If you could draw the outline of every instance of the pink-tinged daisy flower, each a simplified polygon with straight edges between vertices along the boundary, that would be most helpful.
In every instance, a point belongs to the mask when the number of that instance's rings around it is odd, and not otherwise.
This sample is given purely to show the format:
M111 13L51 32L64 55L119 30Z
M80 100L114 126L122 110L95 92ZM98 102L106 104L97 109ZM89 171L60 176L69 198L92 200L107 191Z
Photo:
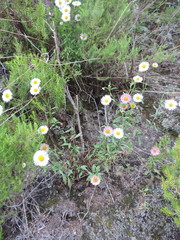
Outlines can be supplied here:
M90 180L91 184L96 185L94 186L99 185L100 181L101 181L99 177L95 175L93 175Z
M48 152L50 148L48 144L42 143L40 147L40 150L47 152Z
M133 78L134 82L137 82L138 83L143 81L143 78L139 76L134 76Z
M143 95L142 94L138 94L138 93L134 95L133 98L134 102L142 102L143 100Z
M130 102L131 100L131 96L130 95L125 93L126 94L121 95L120 99L122 103L126 104Z
M151 155L156 156L160 154L160 149L157 147L155 146L150 150L151 154Z
M111 104L109 103L113 100L112 99L110 95L106 95L102 97L101 100L101 104L105 106Z
M120 106L120 110L123 111L124 111L128 108L128 104L121 104Z
M144 72L148 70L149 68L149 63L147 62L142 62L139 66L139 72Z
M113 128L109 126L106 126L103 130L103 134L108 137L112 135L113 133Z
M175 110L178 104L177 101L176 101L172 99L168 100L165 100L165 108L169 110Z
M156 62L152 64L152 67L157 68L158 66L158 62L157 64Z
M119 139L123 137L124 135L123 129L119 128L115 128L117 129L114 129L113 134L115 138Z

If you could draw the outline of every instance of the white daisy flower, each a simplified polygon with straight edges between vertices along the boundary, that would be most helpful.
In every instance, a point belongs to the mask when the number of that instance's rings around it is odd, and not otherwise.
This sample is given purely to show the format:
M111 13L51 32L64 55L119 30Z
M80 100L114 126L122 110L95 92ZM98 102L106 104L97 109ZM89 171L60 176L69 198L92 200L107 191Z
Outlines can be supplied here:
M165 100L165 108L169 110L172 110L176 109L177 105L178 105L177 101L176 101L172 99L168 100Z
M81 40L87 40L88 36L86 33L81 33L80 36Z
M1 116L3 112L3 108L0 104L0 114Z
M105 106L111 104L109 103L113 100L112 99L110 95L106 95L102 97L101 100L101 104Z
M72 2L72 5L76 6L80 6L81 4L81 2L79 1L76 1Z
M38 130L39 133L43 134L47 134L48 130L49 130L48 126L44 125L42 126L40 126Z
M42 143L40 147L40 150L47 152L48 152L50 148L48 144Z
M71 0L65 0L66 5L67 4L69 4L73 1Z
M2 95L2 100L5 102L9 102L12 98L12 92L8 89L4 91Z
M148 70L149 68L149 63L147 62L142 62L139 66L139 72L144 72Z
M70 21L70 14L63 14L61 18L64 22L66 22Z
M33 86L37 86L38 87L40 85L41 81L39 78L36 78L32 79L30 83L32 87Z
M30 93L33 95L38 95L40 92L41 88L38 86L32 86L30 89Z
M152 64L152 67L157 68L158 66L158 62L157 64L156 62Z
M123 137L124 135L123 129L119 128L115 128L113 131L113 134L115 138L119 139Z
M94 186L99 185L100 181L100 178L98 176L94 175L90 178L90 180L91 184L96 185Z
M143 78L139 76L134 76L133 78L134 82L137 82L138 83L143 81Z
M75 21L80 21L81 19L81 18L80 14L76 14L75 17Z
M143 95L142 94L138 94L138 93L134 95L133 98L134 102L142 102L143 98Z
M34 155L33 160L35 165L40 166L45 166L47 165L49 161L49 157L47 153L44 151L38 150L40 151L37 151Z
M69 14L71 10L71 7L68 5L66 5L61 8L61 12L64 14Z
M66 0L55 0L55 4L58 8L62 8L62 6L64 6L66 4L65 1Z

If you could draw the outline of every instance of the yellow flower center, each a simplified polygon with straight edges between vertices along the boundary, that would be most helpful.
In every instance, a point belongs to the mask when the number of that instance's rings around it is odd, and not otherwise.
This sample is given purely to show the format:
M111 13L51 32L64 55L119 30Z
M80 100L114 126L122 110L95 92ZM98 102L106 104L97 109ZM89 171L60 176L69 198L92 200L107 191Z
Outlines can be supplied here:
M38 92L38 88L34 88L34 92Z
M6 98L9 98L10 96L9 92L8 94L7 92L5 95Z
M142 68L146 68L146 65L144 64L143 63Z
M110 129L106 129L105 132L108 134L111 132Z
M140 98L140 96L136 96L136 99L139 100Z
M133 108L136 106L136 105L132 103L131 105L130 103L130 107Z
M117 130L116 135L120 135L121 133L122 132L118 131Z
M92 181L93 179L93 183L94 181L95 183L99 181L98 177L93 177Z
M43 145L42 148L42 150L47 150L47 146L45 145Z
M129 99L128 96L125 96L124 99L126 101Z
M39 162L40 161L44 161L45 157L41 155L39 156L38 157Z
M41 132L44 132L45 130L45 128L41 128Z
M169 107L173 107L175 105L173 103L169 103Z
M37 84L39 82L36 80L32 83Z
M64 12L68 12L68 9L64 9Z
M121 105L121 107L125 109L127 106L128 105L125 104Z
M158 151L155 149L153 149L153 152L156 153Z
M66 16L65 15L65 19L68 19L70 17Z
M105 101L103 102L108 103L109 101L109 99L107 98L103 100ZM84 39L84 36L83 37Z

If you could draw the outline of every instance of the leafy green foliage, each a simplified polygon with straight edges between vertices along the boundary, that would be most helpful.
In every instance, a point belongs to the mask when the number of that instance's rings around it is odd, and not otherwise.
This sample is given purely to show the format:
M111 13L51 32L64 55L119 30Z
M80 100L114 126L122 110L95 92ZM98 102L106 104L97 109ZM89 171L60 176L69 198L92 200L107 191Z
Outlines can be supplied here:
M30 81L34 78L39 78L41 81L41 90L39 95L37 99L30 104L36 106L31 106L37 110L48 109L48 106L53 106L60 107L64 104L65 100L64 89L64 85L65 81L63 75L59 74L55 66L50 63L51 62L47 63L37 56L33 54L29 54L24 56L16 57L8 63L8 67L10 70L10 77L8 83L9 88L13 91L15 99L17 100L13 102L14 106L23 101L29 100L32 96L29 91L31 86Z
M165 207L161 211L170 216L173 216L174 220L178 227L179 225L180 227L180 178L179 174L180 164L180 160L179 156L180 150L180 137L179 137L175 145L172 149L169 150L168 155L172 158L173 162L169 165L164 165L163 168L163 172L165 176L165 177L162 178L162 186L164 193L164 197L171 202L171 208Z
M14 116L11 120L5 122L1 127L0 142L1 142L0 147L0 163L1 167L0 182L0 206L3 206L3 201L7 199L15 196L15 194L21 192L21 188L24 180L28 171L30 170L32 171L31 176L33 176L33 157L34 153L38 150L43 139L43 136L38 134L38 126L35 122L34 124L26 122L23 116L20 119ZM24 169L22 165L24 163L27 165Z

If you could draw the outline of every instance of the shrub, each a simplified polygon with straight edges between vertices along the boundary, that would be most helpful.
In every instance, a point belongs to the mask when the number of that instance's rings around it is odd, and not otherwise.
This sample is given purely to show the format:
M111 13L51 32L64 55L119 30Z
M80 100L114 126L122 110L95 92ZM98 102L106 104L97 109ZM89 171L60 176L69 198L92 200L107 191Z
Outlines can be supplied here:
M43 136L38 134L38 125L35 123L26 122L23 116L21 119L14 116L11 120L5 122L1 127L0 142L1 142L0 147L0 163L1 167L0 182L0 207L3 205L4 201L12 197L15 197L15 194L21 192L22 188L23 181L26 177L28 171L31 171L31 176L33 176L33 169L35 170L33 162L33 156L35 151L38 150L41 143L43 139ZM26 163L26 167L24 169L22 163Z
M164 197L171 202L171 208L165 206L161 211L168 215L173 217L175 222L179 227L180 225L180 188L180 180L179 176L180 162L179 154L180 146L180 137L179 137L174 147L170 150L169 150L168 154L173 160L173 162L169 165L164 165L163 168L164 177L162 179L162 186L164 193Z

